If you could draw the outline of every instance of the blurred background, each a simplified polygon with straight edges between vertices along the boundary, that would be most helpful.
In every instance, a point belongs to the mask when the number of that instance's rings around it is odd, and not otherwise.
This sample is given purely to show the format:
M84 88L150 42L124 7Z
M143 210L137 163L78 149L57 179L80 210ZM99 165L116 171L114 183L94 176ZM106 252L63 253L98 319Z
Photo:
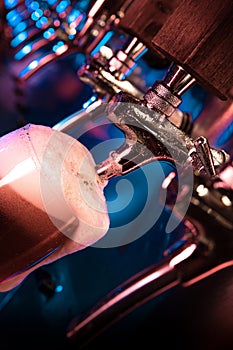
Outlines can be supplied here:
M66 332L72 320L89 310L100 298L128 278L144 268L161 260L164 250L182 233L182 224L171 234L164 234L169 212L163 209L162 213L149 231L135 241L120 247L106 248L89 247L36 270L32 273L16 288L6 293L0 293L0 349L11 349L22 347L26 349L78 349L78 344L71 344L66 337ZM106 348L111 349L139 346L156 349L166 347L173 349L227 349L232 349L233 339L233 301L232 292L233 280L232 269L226 269L188 288L178 287L174 290L152 300L136 310L101 335L87 346L88 349ZM81 52L75 52L50 62L27 79L23 80L17 78L29 68L32 59L22 59L17 48L17 40L21 40L19 35L26 31L22 11L17 5L17 0L1 0L0 85L0 137L28 123L44 125L52 127L60 121L85 107L85 103L93 96L93 87L80 80L77 72L85 62L86 56ZM111 227L118 227L135 217L141 212L148 196L154 205L154 211L158 210L159 191L164 174L170 171L170 165L161 162L148 165L124 177L124 182L118 177L111 180L105 189L105 194L110 213ZM140 58L131 78L145 91L154 81L162 78L168 66L155 67L149 54ZM212 97L201 85L196 85L184 95L181 110L191 113L193 120L197 120L207 103ZM123 136L114 125L84 133L80 140L91 151L95 145L106 140L114 140ZM25 0L24 8L30 12L30 26L40 28L41 18L32 5L37 9L46 6L52 6L53 2L48 0L35 2ZM232 124L215 144L227 146L232 138ZM74 10L86 12L91 1L82 0L73 3ZM145 174L152 174L151 185L152 192L148 193L147 183ZM57 12L61 8L71 3L67 1L57 1ZM45 55L49 47L42 47L36 54ZM126 191L134 186L130 202ZM98 162L103 155L93 154ZM12 27L15 33L12 40ZM99 47L106 44L102 42Z

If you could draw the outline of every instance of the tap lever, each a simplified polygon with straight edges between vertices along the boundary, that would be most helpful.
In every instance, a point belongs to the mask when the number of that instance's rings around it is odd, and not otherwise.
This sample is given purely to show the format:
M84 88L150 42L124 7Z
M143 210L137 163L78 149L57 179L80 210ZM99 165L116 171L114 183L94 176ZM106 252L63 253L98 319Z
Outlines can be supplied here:
M184 169L190 165L190 161L186 146L186 135L177 128L164 117L161 121L161 115L155 111L151 110L140 104L135 104L135 100L131 96L124 94L118 94L111 102L107 112L108 119L124 132L125 136L125 141L116 151L112 152L107 160L97 166L97 173L106 180L114 176L123 175L153 161L160 160L168 161L173 164L177 161L177 165L182 166Z
M97 170L100 176L104 176L105 180L114 176L123 175L147 163L158 160L164 160L183 168L184 172L188 167L192 166L194 173L206 175L210 177L215 176L218 170L227 159L227 155L224 151L218 150L213 150L209 147L208 142L204 137L194 140L178 128L165 117L160 111L147 108L144 104L144 101L137 100L124 93L119 93L110 101L110 105L107 111L108 119L124 132L125 136L125 141L119 149L111 153L110 157L105 161L97 166Z

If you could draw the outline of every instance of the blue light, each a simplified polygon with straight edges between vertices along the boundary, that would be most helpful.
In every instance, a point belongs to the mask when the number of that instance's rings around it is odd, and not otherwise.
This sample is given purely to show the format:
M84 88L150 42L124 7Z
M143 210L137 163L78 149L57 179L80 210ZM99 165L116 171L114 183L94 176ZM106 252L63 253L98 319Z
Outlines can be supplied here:
M37 10L39 7L39 3L36 1L34 1L32 2L27 6L32 10Z
M55 4L57 0L47 0L47 3L52 6L53 5Z
M58 46L56 45L54 45L52 49L55 53L58 49Z
M81 14L81 12L79 10L75 9L73 9L68 16L68 24L69 24L75 21Z
M216 146L221 146L227 142L232 137L233 133L233 122L231 123L227 126L227 127L220 135L217 141Z
M142 51L141 52L138 56L137 55L136 62L148 51L148 48L146 48Z
M28 34L26 33L28 32L23 32L19 33L11 42L11 46L13 47L17 47L20 44L26 39L27 39Z
M16 15L17 17L17 11L16 10L12 10L6 14L6 18L8 21L12 21L10 20L15 17Z
M17 5L18 1L19 0L4 0L5 7L6 9L10 9Z
M15 26L21 21L21 17L19 13L17 12L19 11L13 10L9 12L6 16L6 18L10 26L14 27Z
M62 1L57 5L56 9L57 13L61 13L61 12L65 11L65 10L70 3L69 1L64 0Z
M36 27L39 28L43 28L48 22L48 18L44 16L40 18L36 23Z
M23 47L22 52L25 54L27 54L31 52L32 46L33 45L27 45Z
M55 289L55 292L58 293L62 292L63 290L63 286L61 285L57 285Z
M21 60L24 57L29 53L31 52L32 46L33 45L27 45L25 46L15 54L14 58L17 60Z
M52 28L50 28L46 30L43 35L45 39L50 39L50 37L54 34L55 30Z
M56 52L60 47L64 45L64 42L62 41L58 41L60 42L56 42L58 43L54 45L52 49L55 53L56 53Z
M31 14L31 19L35 21L36 21L43 15L43 11L40 9L38 9Z
M83 27L86 21L87 17L87 16L83 14L82 18L80 22L75 29L78 31L80 31Z
M28 73L29 72L34 69L39 65L40 58L39 58L37 59L36 59L31 62L19 73L19 78L24 78Z
M73 40L75 37L75 35L73 34L69 34L68 37L68 39Z
M27 26L26 22L21 22L17 24L13 31L14 35L16 35L21 32L25 30Z
M34 69L38 66L38 62L39 61L35 60L33 61L28 65L28 69L30 70Z
M27 32L22 32L17 35L19 36L17 36L19 41L21 42L27 38Z
M40 22L44 25L48 23L48 18L44 16L42 16L40 20Z
M81 0L83 1L79 1L78 5L80 9L86 11L88 6L89 6L90 1L88 0Z
M91 55L94 55L99 52L100 48L103 46L110 40L114 33L113 31L109 31L103 38L100 42L91 53Z
M94 94L90 99L83 104L83 109L85 109L91 104L96 101L97 98Z
M183 96L183 101L179 108L183 111L191 113L193 121L195 121L203 109L204 106L206 101L207 93L200 85L195 85L187 91L185 93Z

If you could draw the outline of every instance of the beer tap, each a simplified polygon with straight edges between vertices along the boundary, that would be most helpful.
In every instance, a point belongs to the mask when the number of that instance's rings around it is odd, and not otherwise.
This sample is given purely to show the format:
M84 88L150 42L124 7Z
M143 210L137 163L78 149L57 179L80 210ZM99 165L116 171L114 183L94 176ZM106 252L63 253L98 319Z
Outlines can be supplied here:
M205 137L201 136L194 139L181 130L173 121L171 117L182 101L180 96L197 81L181 67L173 63L162 81L156 81L154 85L145 93L142 100L136 99L124 93L117 94L110 102L110 107L108 111L108 118L119 128L125 133L125 142L118 150L111 152L109 158L97 166L97 173L105 180L115 176L123 175L147 163L157 160L167 160L173 162L172 158L168 151L169 145L173 145L173 150L177 155L178 162L182 159L181 164L184 160L191 162L194 172L198 174L207 174L211 177L216 175L219 167L229 160L229 155L223 150L218 150L210 147L208 141ZM183 153L184 158L179 155Z
M144 19L140 20L144 23L141 30L137 21L132 17L131 21L122 25L130 28L131 32L139 32L140 39L149 40L152 47L170 59L172 63L163 81L155 82L151 89L146 92L142 100L138 100L122 93L112 99L112 106L109 110L109 118L121 129L126 133L125 143L116 151L112 152L109 158L97 167L98 173L104 177L109 178L116 175L120 175L161 156L160 147L155 147L151 139L153 133L158 139L162 128L164 129L163 135L167 135L170 128L174 128L173 133L169 133L169 138L177 134L178 130L184 121L180 118L174 118L174 112L182 102L181 97L195 82L200 84L220 98L225 99L231 96L232 90L232 60L233 54L230 40L231 36L227 34L232 32L232 22L228 12L232 7L232 2L225 0L222 4L215 0L208 1L208 8L211 12L211 17L197 0L179 2L164 24L154 35L147 32L149 22L151 27L154 19L148 12L146 25ZM217 171L215 167L225 163L229 158L225 151L211 148L206 137L195 136L195 140L186 133L182 136L179 130L179 136L188 151L195 173L203 172L211 176L215 176ZM145 145L148 137L151 153L141 157L141 152L136 151L138 144ZM121 112L122 107L120 102L126 102L134 104L134 108ZM150 111L155 111L151 118L141 111L143 106ZM188 24L190 32L184 27L183 22ZM144 137L141 136L139 127L143 129ZM218 165L213 166L216 158ZM164 149L164 157L168 155ZM213 53L210 47L215 48ZM221 53L219 47L223 48ZM133 165L133 161L138 165Z
M132 31L131 25L125 25L132 22L132 12L131 8L135 9L135 1L124 4L124 12L121 7L120 13L124 13L124 15L121 14L121 21L115 26L127 36L122 48L115 50L109 44L101 47L99 51L93 55L87 55L86 63L78 70L78 75L81 81L92 86L93 91L93 95L85 105L85 109L91 102L92 106L91 110L95 109L96 118L101 115L97 112L103 113L103 106L100 107L101 102L109 102L114 95L120 92L126 93L136 99L142 99L145 91L134 83L132 78L132 73L135 69L140 58L144 56L151 48L148 38L144 41L143 33L147 31L147 23L141 23L140 34L140 38L134 35L135 31ZM153 14L153 34L160 30L163 24L171 14L177 4L175 0L169 6L164 0L163 5L167 9L164 15L164 9L156 4L150 8ZM94 117L93 111L89 112L82 110L72 115L54 126L57 130L66 132L81 122L85 121L85 117L90 119ZM192 118L189 113L183 112L174 107L172 111L172 120L179 128L189 134L192 128ZM162 60L158 52L155 56L155 62ZM144 1L148 7L150 5L150 1Z
M128 37L122 50L117 50L115 54L113 52L110 47L102 46L99 52L94 55L87 58L86 62L78 71L78 75L80 80L89 85L92 86L93 94L85 104L83 109L75 113L56 124L53 128L60 131L66 132L88 120L92 120L104 115L106 108L105 102L106 103L117 93L123 91L131 95L139 98L143 96L143 91L132 82L125 78L136 68L138 59L140 58L147 49L144 45L135 38Z

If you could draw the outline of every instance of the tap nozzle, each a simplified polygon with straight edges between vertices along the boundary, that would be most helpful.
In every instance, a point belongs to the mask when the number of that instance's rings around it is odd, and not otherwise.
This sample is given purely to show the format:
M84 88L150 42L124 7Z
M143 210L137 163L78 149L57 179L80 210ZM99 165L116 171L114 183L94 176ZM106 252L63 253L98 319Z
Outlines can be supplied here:
M171 117L171 116L176 110L182 101L181 96L185 92L192 86L195 84L195 79L181 67L173 63L170 67L167 73L162 81L156 81L152 87L148 90L144 96L145 103L149 108L158 110L167 117Z

